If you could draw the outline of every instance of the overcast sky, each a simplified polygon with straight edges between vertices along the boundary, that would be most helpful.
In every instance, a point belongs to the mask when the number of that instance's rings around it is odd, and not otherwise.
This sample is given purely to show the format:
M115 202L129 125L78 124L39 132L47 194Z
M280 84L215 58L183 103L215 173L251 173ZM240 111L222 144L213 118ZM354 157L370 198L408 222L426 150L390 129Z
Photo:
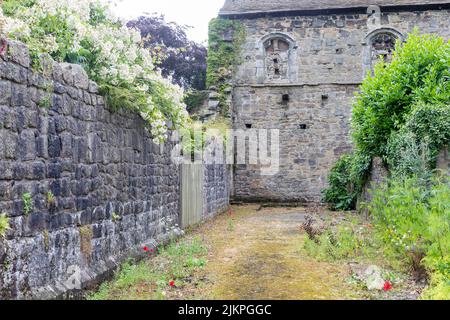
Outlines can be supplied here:
M116 14L127 19L137 17L145 13L151 13L155 12L165 14L166 20L175 22L182 25L188 25L192 27L188 32L189 38L202 43L207 40L208 22L213 18L217 16L219 10L223 5L226 0L116 0L117 5L115 9Z

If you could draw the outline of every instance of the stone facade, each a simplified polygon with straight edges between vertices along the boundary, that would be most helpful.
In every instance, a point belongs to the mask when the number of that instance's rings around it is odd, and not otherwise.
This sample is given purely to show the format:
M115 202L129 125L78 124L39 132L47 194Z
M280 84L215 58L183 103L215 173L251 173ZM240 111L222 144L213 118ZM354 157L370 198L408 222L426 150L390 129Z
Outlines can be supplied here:
M0 188L0 214L5 213L9 218L10 229L0 240L0 298L55 298L78 288L77 283L84 288L96 283L108 274L126 258L143 256L142 246L165 242L170 237L182 233L177 227L180 216L180 169L171 159L172 144L168 143L163 146L155 145L139 116L128 111L112 113L105 106L105 99L98 94L97 85L90 81L80 65L58 64L44 57L44 74L31 71L28 49L21 43L10 41L9 56L0 58ZM228 205L228 194L225 188L228 176L218 168L204 168L208 172L205 187L207 215L212 216Z
M436 33L449 40L450 34L449 24L450 12L449 4L437 7L403 2L401 7L395 7L395 3L385 11L374 8L370 9L350 6L343 2L340 10L330 10L320 1L315 8L296 8L294 2L299 6L307 1L276 1L281 9L269 7L264 15L264 5L271 5L272 1L248 1L240 2L227 1L221 15L227 18L239 19L245 28L246 37L241 49L240 63L236 67L232 103L234 129L280 129L280 172L272 176L262 176L258 165L237 165L234 174L234 197L243 200L291 201L296 202L320 202L322 189L327 186L326 178L330 169L342 154L351 150L349 135L352 99L364 77L370 71L375 60L382 58L389 61L394 41L404 39L416 26L422 33Z

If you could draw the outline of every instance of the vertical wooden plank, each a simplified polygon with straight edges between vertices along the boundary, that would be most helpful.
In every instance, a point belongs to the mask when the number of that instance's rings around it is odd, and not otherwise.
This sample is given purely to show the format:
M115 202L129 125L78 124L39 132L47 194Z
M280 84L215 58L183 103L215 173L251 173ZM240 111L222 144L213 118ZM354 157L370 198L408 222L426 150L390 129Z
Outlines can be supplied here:
M197 224L201 221L203 206L203 165L183 164L181 168L181 215L182 227L185 228L191 225Z

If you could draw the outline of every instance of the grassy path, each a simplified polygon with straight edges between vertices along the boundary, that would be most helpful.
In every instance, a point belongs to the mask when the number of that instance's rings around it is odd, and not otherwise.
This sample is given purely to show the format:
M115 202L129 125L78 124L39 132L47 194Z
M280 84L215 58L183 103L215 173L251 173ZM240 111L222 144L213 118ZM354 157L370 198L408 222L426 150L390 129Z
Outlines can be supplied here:
M351 287L346 281L349 271L343 266L319 262L307 256L302 249L304 237L299 228L308 209L302 208L269 208L257 211L258 206L234 206L232 214L224 214L192 231L176 245L170 246L157 257L147 260L135 266L127 265L114 281L103 285L101 289L93 298L98 299L275 299L350 299L355 297Z

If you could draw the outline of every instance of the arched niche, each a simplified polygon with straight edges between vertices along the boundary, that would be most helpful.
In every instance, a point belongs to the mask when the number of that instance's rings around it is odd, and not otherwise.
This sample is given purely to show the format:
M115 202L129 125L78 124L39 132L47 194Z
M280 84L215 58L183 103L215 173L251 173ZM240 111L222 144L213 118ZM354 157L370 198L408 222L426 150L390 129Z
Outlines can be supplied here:
M363 42L364 50L364 59L363 63L364 69L364 77L368 70L373 70L373 67L380 59L386 62L390 62L398 40L403 41L404 39L403 35L397 30L393 28L386 27L377 29L369 33L365 38Z
M296 58L296 51L297 47L294 40L288 35L280 33L272 33L262 38L258 44L259 56L258 54L259 60L257 63L257 76L259 84L267 82L272 83L284 83L295 82L297 79L297 72L298 68Z

